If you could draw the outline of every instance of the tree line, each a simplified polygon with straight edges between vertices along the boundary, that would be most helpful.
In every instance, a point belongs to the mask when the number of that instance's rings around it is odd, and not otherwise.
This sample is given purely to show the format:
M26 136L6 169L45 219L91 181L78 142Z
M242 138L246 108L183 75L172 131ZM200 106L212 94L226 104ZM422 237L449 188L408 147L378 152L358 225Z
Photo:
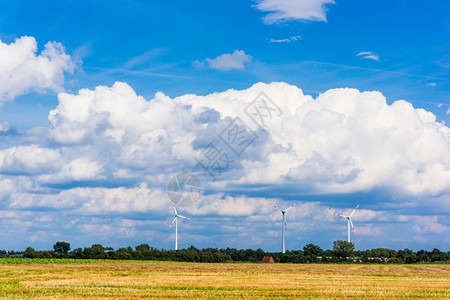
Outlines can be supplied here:
M22 252L0 250L1 257L46 258L98 259L125 260L146 260L217 263L222 262L261 262L264 256L272 256L275 262L286 263L335 263L339 262L356 263L394 263L398 264L450 262L450 251L444 252L436 248L431 251L422 250L414 251L409 249L395 250L384 248L379 248L368 250L355 250L353 243L345 241L334 241L332 250L325 250L314 244L306 244L302 250L295 250L284 253L276 252L266 252L262 250L226 248L227 249L210 248L198 249L193 246L180 250L167 250L154 248L146 244L137 245L134 249L130 247L114 249L110 247L105 247L99 244L94 244L90 247L71 249L69 242L59 241L53 245L53 250L45 251L35 251L31 246Z

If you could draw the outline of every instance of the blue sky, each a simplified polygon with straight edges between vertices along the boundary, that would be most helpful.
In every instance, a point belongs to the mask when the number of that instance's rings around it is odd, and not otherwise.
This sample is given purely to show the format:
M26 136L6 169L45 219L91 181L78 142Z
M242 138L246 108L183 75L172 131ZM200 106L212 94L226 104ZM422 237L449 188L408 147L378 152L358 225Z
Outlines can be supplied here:
M325 0L197 1L76 1L0 1L0 238L1 248L19 250L28 246L46 250L59 240L69 241L75 248L96 243L116 247L146 243L159 248L173 248L174 232L167 229L172 214L166 187L172 175L189 171L199 176L205 190L200 203L179 210L194 219L180 224L180 246L256 248L275 251L280 249L280 214L268 204L274 202L286 207L297 201L297 207L288 213L287 249L299 249L309 242L331 249L332 241L346 238L346 224L332 212L347 212L362 203L354 217L356 233L352 238L358 249L382 247L450 250L450 155L449 44L450 4L446 1L375 1ZM237 116L258 136L239 157L226 153L232 161L215 182L195 164L211 143L226 150L220 135ZM263 91L281 111L262 129L249 118L244 109Z

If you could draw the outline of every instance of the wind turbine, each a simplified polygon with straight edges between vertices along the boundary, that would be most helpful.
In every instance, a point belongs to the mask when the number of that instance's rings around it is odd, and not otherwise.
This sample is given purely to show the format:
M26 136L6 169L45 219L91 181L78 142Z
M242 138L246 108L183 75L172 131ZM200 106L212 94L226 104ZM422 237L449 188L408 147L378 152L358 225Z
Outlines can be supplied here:
M175 250L178 250L178 218L184 218L182 219L192 220L191 218L180 215L177 212L175 204L172 201L172 204L174 212L175 217L171 223L170 224L168 228L170 229L173 224L175 223Z
M282 253L285 253L285 239L286 223L286 218L285 213L290 209L294 207L297 203L296 201L296 203L292 205L286 209L283 210L278 207L274 204L270 203L273 207L279 210L282 214Z
M347 216L339 213L333 213L336 215L347 219L348 225L348 242L350 242L350 225L352 228L354 233L355 233L355 229L352 222L351 217L357 209L358 208L360 204L358 204L355 208L351 213L351 214Z

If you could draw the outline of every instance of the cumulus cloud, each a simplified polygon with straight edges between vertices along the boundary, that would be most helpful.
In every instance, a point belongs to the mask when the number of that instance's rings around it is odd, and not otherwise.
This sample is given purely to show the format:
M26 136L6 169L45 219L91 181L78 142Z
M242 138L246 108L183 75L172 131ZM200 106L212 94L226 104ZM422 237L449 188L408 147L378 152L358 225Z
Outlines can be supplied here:
M145 176L152 176L154 180L169 180L167 172L176 165L186 168L186 163L193 163L194 152L192 144L195 138L195 134L201 130L202 124L194 120L199 115L194 115L188 106L173 100L161 93L157 93L154 99L148 101L137 95L131 87L124 83L117 82L111 87L100 86L93 90L80 90L77 95L62 93L58 95L59 105L49 113L50 129L48 136L52 142L64 147L64 155L74 162L67 165L64 172L45 178L51 181L62 177L67 178L70 170L76 170L76 166L89 166L93 177L103 176L103 171L109 176L113 176L117 178L135 178ZM81 176L84 172L84 167L79 170Z
M70 182L94 180L105 179L105 176L102 176L103 168L96 162L83 157L81 157L69 162L64 166L63 166L59 172L52 174L39 176L38 180L42 183L63 183Z
M80 90L77 95L59 93L59 105L48 115L51 124L48 136L58 146L63 161L60 168L51 174L42 175L39 179L46 183L88 180L125 179L140 182L144 178L150 184L165 185L175 172L201 171L196 160L208 144L215 140L234 118L239 116L258 136L239 158L228 153L233 162L215 183L215 189L228 189L229 185L242 186L266 184L273 185L295 185L297 189L305 189L315 193L344 193L382 188L392 189L395 193L414 195L437 194L450 190L450 129L444 125L436 122L436 116L422 109L416 109L408 102L400 100L388 105L384 96L378 92L361 92L355 89L332 89L314 99L296 87L285 83L257 84L246 90L231 90L204 96L186 95L172 99L159 92L149 101L137 95L128 84L118 82L111 87L100 86L93 90ZM269 95L282 111L281 117L274 117L264 132L243 111L262 92ZM15 149L1 151L3 168L12 173ZM23 154L21 160L32 158ZM24 167L18 168L19 172L25 171Z
M367 225L360 226L357 228L355 228L355 233L358 235L363 235L371 237L379 237L384 235L385 233L382 228L383 227L372 224L369 224Z
M10 148L0 151L0 173L10 173L29 174L50 172L57 169L62 162L60 155L58 150L49 149L34 145L29 146L22 146Z
M214 194L212 195L204 196L200 204L196 206L190 207L187 210L194 215L206 215L213 214L229 216L249 216L258 213L267 213L269 210L269 203L270 199L239 196L234 197L223 194Z
M39 54L37 54L37 43L34 37L23 36L10 45L3 43L0 39L0 106L6 101L11 100L20 95L25 94L32 90L38 92L42 92L46 90L61 91L64 80L64 72L72 73L74 69L75 65L70 56L66 54L62 44L55 42L49 42L45 44L45 49Z
M279 21L296 20L326 21L326 11L325 4L335 4L334 0L258 0L255 7L261 11L270 13L263 18L264 23L269 24L275 23Z
M170 203L164 190L149 187L144 183L135 187L79 187L66 189L57 193L48 191L32 192L33 186L29 180L7 179L0 176L0 198L4 195L2 203L3 208L0 212L0 223L5 230L4 236L11 239L19 233L29 237L34 245L39 244L44 248L58 240L70 238L70 244L85 246L91 243L92 237L109 245L120 247L124 245L148 242L157 247L173 247L174 232L166 229L172 218ZM278 249L279 245L281 214L268 203L277 200L277 205L284 208L289 206L293 202L276 199L218 194L212 194L204 197L197 207L180 208L179 212L194 219L183 223L183 241L186 246L192 244L202 247L209 247L212 243L219 247L264 247L265 250ZM443 217L433 216L404 216L400 223L396 223L395 213L391 211L374 211L363 209L355 214L353 219L356 230L353 240L360 244L364 236L376 237L381 242L386 240L385 232L390 232L389 238L409 239L420 238L414 234L423 234L430 238L434 236L434 246L445 245L445 241L437 244L439 234L444 235L450 230ZM308 242L317 243L318 237L326 232L326 240L345 238L347 233L346 221L333 215L334 208L322 205L318 202L306 202L300 197L297 207L287 213L288 242L289 249L297 249ZM60 231L54 229L54 223L63 224ZM21 241L25 247L30 243L26 239ZM388 220L382 220L379 216L388 215ZM111 240L111 233L116 238ZM376 224L369 223L376 220Z
M269 85L258 84L245 91L231 91L199 98L188 96L179 98L190 104L194 110L202 106L212 107L220 113L222 117L238 115L243 103L250 103L259 91L264 91L272 97L284 111L283 117L274 120L270 132L270 139L263 141L255 151L249 153L248 159L239 161L245 170L236 176L234 182L243 184L254 183L282 184L284 182L304 182L306 186L313 186L316 192L330 193L337 192L351 192L382 187L415 195L448 191L450 157L449 128L437 122L433 114L422 109L416 109L408 102L400 100L388 105L384 96L378 92L360 92L354 89L335 89L327 91L315 100L304 94L298 88L281 83L274 83ZM237 103L231 99L243 99Z
M356 56L360 57L364 59L368 59L376 61L380 60L379 59L379 55L369 51L364 51L356 54Z
M422 199L431 195L444 195L450 191L450 128L437 122L434 115L403 100L388 104L380 92L363 92L353 89L331 89L314 99L295 86L279 82L269 84L259 83L245 90L232 90L201 96L189 94L171 99L159 91L153 99L147 100L140 96L126 83L117 82L111 87L99 86L93 90L83 89L76 94L60 93L58 106L49 113L50 126L48 130L38 131L47 136L49 145L15 146L0 150L0 170L5 186L16 186L14 191L3 188L0 197L14 207L48 206L53 207L70 207L80 212L100 213L104 211L125 213L155 209L168 199L163 191L173 174L184 172L196 172L211 192L199 206L187 210L193 215L215 214L242 217L250 215L257 219L261 214L274 214L266 202L274 199L246 197L247 191L273 189L320 194L377 190L384 190L403 199ZM239 157L220 143L219 136L237 116L258 136ZM230 167L213 181L196 162L210 142L215 142L231 159ZM263 91L281 112L272 116L264 130L245 111ZM372 220L380 216L376 213L362 209L355 216L355 220ZM297 214L316 210L302 205ZM228 190L239 191L242 196L229 197ZM71 188L59 190L50 187L61 184ZM326 209L326 220L333 218L331 209ZM260 102L260 112L268 113Z
M250 63L252 60L252 56L248 55L242 50L234 50L234 52L230 54L228 53L220 55L213 59L207 58L203 61L195 61L193 66L199 67L208 66L208 67L222 71L228 71L234 69L244 69L247 63Z
M446 233L447 237L450 232L450 226L443 225L440 221L438 216L410 216L408 219L416 224L412 227L414 231L420 234L437 234Z
M271 174L269 183L284 178L288 180L301 182L305 180L316 186L317 191L330 192L350 192L384 186L414 194L438 193L448 189L449 171L449 128L435 122L435 115L420 109L414 109L410 103L400 100L388 106L384 97L378 92L362 92L352 89L334 89L322 94L314 101L307 101L299 105L294 115L284 115L283 120L271 133L274 142L283 146L284 150L270 154L265 162L250 162L246 167L250 170L247 179L256 182L264 180L265 174ZM299 94L298 104L302 102Z
M104 187L80 187L70 188L54 193L49 194L39 193L30 193L23 189L22 193L16 193L11 196L10 203L10 207L17 208L40 207L49 207L61 209L69 209L81 215L89 214L116 213L122 214L127 213L165 211L169 212L170 204L167 195L164 190L156 188L150 188L144 183L134 187L116 187L112 188Z

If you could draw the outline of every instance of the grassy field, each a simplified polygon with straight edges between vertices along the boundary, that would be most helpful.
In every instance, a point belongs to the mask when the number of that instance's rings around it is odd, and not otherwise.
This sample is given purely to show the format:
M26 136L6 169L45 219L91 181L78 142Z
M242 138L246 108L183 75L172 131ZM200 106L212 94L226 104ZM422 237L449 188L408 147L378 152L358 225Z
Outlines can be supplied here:
M0 265L0 299L41 298L39 299L78 298L95 299L111 297L116 299L165 298L218 299L222 298L241 299L319 298L326 299L353 299L357 298L392 299L404 299L425 298L450 299L450 265L389 265L277 264L218 264L118 261L87 261L75 263L68 261L58 264L47 261L17 264L3 261Z

